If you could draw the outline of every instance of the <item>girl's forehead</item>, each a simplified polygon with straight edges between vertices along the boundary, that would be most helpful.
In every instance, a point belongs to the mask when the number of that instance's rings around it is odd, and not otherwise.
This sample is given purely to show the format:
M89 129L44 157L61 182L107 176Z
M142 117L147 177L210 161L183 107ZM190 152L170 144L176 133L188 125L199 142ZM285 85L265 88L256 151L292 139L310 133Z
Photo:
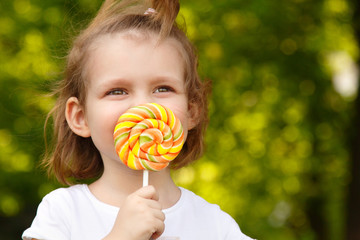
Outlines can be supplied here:
M172 37L168 37L164 39L159 40L159 35L155 33L147 31L131 30L124 31L115 33L108 33L98 37L92 42L88 49L87 54L87 59L85 64L84 73L87 75L96 58L97 55L103 51L109 51L109 48L116 46L122 48L122 45L128 45L136 47L146 45L150 48L151 52L154 51L164 46L168 47L170 46L179 57L180 61L182 61L178 63L184 67L184 71L187 72L187 68L188 56L181 42L176 39ZM146 51L143 47L142 49Z
M121 66L125 64L124 59L127 62L131 61L135 63L142 64L149 59L154 58L155 62L151 62L155 64L153 70L157 68L155 66L164 66L168 65L169 68L176 65L180 67L180 68L184 75L186 71L185 59L183 54L182 47L176 39L170 37L162 40L159 42L158 36L153 33L144 34L144 33L137 31L128 31L119 33L105 34L94 41L88 53L87 62L84 71L86 75L87 84L90 84L91 80L94 76L94 71L101 66L109 66L111 62L122 63L124 64L118 65L117 70L122 69ZM132 68L123 68L124 72ZM165 69L169 69L166 66Z
M185 54L185 51L183 46L180 41L172 37L168 37L164 39L159 39L160 35L150 31L144 31L132 29L128 30L119 32L111 33L104 34L96 38L92 42L89 47L90 53L100 47L106 47L109 42L121 40L126 40L135 45L141 44L145 43L151 45L155 48L164 44L168 44L174 48L183 58ZM119 41L119 45L120 43L122 41Z

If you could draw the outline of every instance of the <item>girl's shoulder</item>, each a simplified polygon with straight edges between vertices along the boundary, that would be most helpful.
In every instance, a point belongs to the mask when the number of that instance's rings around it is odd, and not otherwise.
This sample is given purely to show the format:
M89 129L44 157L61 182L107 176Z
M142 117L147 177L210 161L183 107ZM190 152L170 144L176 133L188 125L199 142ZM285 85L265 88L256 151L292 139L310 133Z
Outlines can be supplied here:
M30 228L25 231L23 235L23 239L30 239L34 238L39 239L100 239L109 232L117 216L118 208L106 205L95 198L91 193L87 185L74 185L74 186L63 188L59 188L47 194L42 200L38 207L36 215ZM91 231L89 233L89 226L94 226Z
M69 239L70 234L70 230L72 226L76 222L76 214L74 214L76 209L76 203L81 201L81 199L75 200L77 197L75 196L81 196L84 191L85 186L81 185L76 185L66 188L59 188L50 192L44 197L39 205L37 210L36 215L30 228L24 231L23 235L23 239Z
M196 225L197 232L202 234L206 233L209 238L206 239L213 239L214 236L222 236L221 239L231 239L252 240L242 233L236 221L227 213L221 209L219 205L210 203L200 196L189 190L181 188L181 196L179 201L172 207L164 210L168 223L170 223L167 227L171 231L172 226L178 226L178 224L170 224L175 223L181 218L183 221L184 233L188 227L188 229L193 229ZM203 234L203 236L196 239L205 239ZM184 239L194 239L189 237Z
M83 197L87 195L86 193L88 188L87 185L83 184L78 184L69 187L65 187L56 189L44 196L43 201L55 201L60 200L64 201L74 200L74 198L81 197Z
M169 215L176 214L185 215L190 218L203 219L220 219L220 221L233 221L232 217L227 213L221 210L220 206L209 202L200 196L191 191L184 188L180 187L181 192L181 196L178 202L172 207L163 211Z
M117 212L119 208L107 204L102 202L95 197L91 192L87 184L78 184L69 187L59 188L51 192L44 197L41 204L46 205L56 206L57 208L61 207L65 209L77 209L77 212L82 211L86 213L90 209L95 210L97 209L102 212Z
M204 209L204 210L213 212L214 211L221 211L220 207L216 204L210 203L203 198L193 192L189 190L184 188L180 188L181 190L181 198L179 202L181 201L188 207L190 207L196 209Z
M74 186L59 188L54 190L44 196L39 206L39 209L45 209L50 212L55 211L60 212L65 211L61 213L71 212L75 208L82 202L87 198L86 193L87 185L80 184Z

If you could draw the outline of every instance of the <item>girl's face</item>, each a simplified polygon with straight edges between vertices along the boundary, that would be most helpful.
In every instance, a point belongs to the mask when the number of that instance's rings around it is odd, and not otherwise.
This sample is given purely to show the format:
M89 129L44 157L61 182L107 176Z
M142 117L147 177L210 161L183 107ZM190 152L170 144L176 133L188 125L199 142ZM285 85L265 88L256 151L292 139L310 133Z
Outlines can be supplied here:
M111 159L120 162L114 148L113 137L113 131L119 117L128 109L136 105L153 102L161 104L171 109L180 120L183 126L186 137L188 129L194 127L194 122L189 113L187 97L184 81L184 65L183 60L178 50L179 48L178 43L172 39L167 39L158 44L155 37L146 37L125 33L119 33L119 34L107 35L100 38L93 46L87 66L88 86L85 110L85 122L94 143L103 158L104 164Z

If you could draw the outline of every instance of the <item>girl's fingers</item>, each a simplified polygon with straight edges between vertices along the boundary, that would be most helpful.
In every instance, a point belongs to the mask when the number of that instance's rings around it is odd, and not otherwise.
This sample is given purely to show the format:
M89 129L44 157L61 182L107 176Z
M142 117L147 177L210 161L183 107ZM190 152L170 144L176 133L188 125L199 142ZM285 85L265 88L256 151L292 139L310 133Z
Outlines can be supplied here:
M165 227L165 225L163 221L159 220L158 220L154 222L155 228L156 229L153 234L152 233L151 239L156 239L160 237L164 231Z
M129 195L123 205L120 209L118 217L119 221L119 232L125 232L129 233L134 234L133 225L141 222L141 226L135 234L140 240L144 236L147 240L151 235L153 240L161 236L164 231L165 227L164 223L165 215L162 211L162 205L158 202L159 196L157 192L153 186L146 186Z
M150 199L157 201L159 200L159 196L155 188L155 187L150 185L150 186L143 187L136 191L135 193L139 196L143 198Z
M161 205L158 201L152 200L148 200L147 202L147 206L153 209L160 210L162 210L162 206Z
M157 219L163 222L165 219L165 214L161 211L157 210L154 210L153 212L153 216Z

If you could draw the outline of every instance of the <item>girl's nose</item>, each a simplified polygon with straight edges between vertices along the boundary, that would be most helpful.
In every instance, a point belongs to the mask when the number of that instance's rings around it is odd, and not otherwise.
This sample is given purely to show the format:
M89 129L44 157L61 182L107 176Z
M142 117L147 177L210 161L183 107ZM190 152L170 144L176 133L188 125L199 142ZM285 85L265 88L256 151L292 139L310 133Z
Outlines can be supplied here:
M132 102L132 106L131 107L137 106L143 104L147 103L151 103L152 102L152 98L146 94L140 94L135 97L134 98Z

